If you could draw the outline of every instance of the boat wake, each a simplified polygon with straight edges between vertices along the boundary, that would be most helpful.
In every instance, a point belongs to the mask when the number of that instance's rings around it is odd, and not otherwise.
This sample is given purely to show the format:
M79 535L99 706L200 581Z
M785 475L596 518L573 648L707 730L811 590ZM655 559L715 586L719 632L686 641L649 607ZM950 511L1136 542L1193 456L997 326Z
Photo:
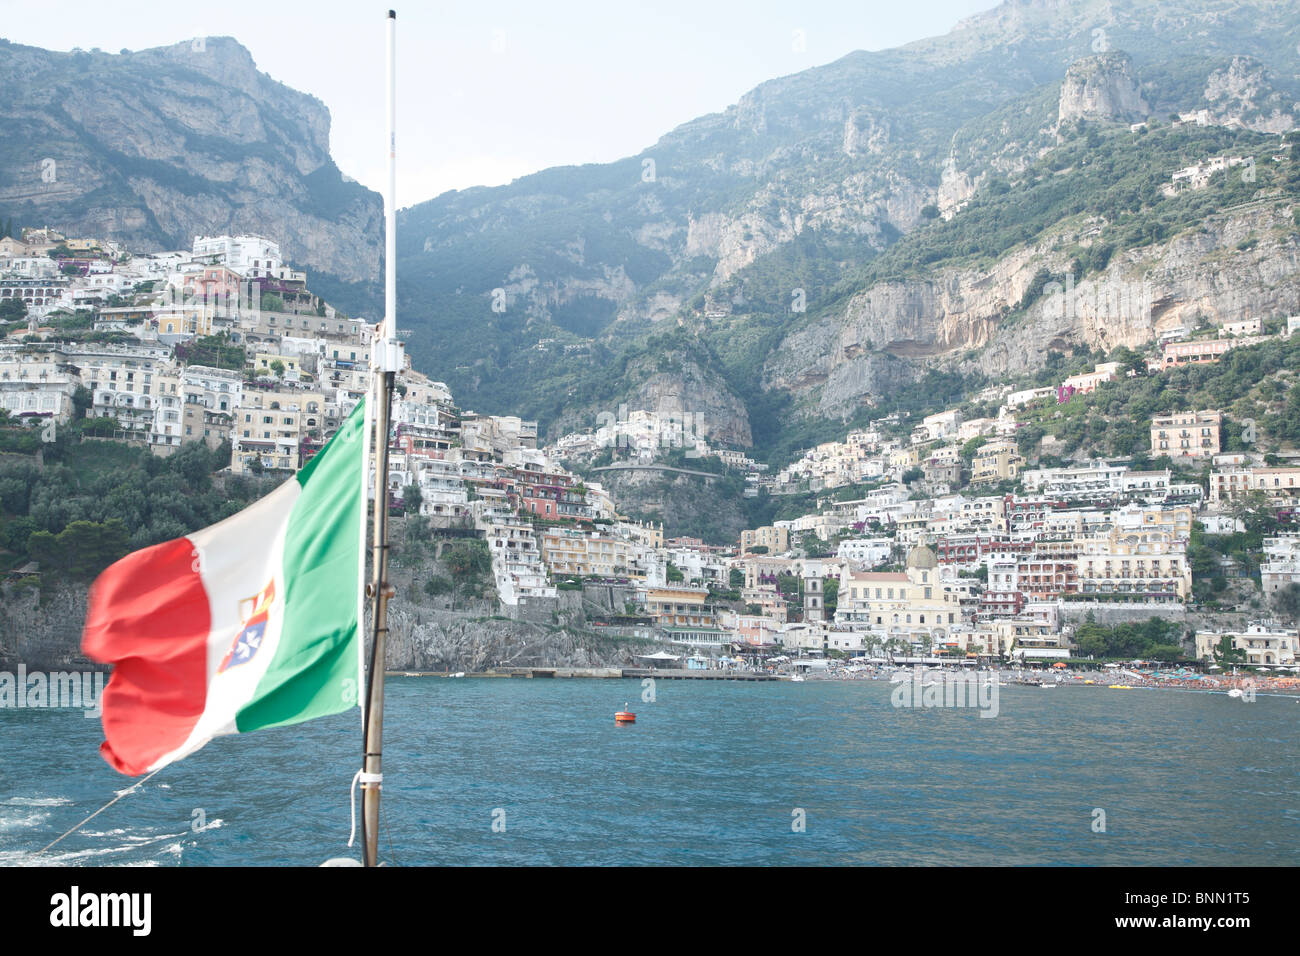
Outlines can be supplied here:
M97 842L110 842L112 844L65 850L57 849L43 854L25 850L0 850L0 866L154 866L178 862L187 845L194 845L196 841L184 839L188 833L157 833L133 831L129 829L116 828L104 831L82 830L79 835ZM218 820L208 826L219 825ZM159 855L171 859L158 859Z

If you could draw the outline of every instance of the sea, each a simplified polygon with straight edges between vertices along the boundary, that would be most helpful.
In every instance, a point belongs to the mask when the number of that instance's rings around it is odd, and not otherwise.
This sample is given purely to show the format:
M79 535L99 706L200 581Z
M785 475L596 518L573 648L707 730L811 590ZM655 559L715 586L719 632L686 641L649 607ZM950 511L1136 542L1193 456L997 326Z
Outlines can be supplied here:
M729 681L396 677L388 679L380 856L391 865L1130 865L1300 865L1300 700L1262 694L1249 702L1219 693L1092 686L1001 687L995 718L970 707L901 707L886 681L733 682ZM332 857L359 856L359 842L350 849L350 782L360 763L360 712L218 740L135 788L100 758L101 726L78 710L4 709L0 711L0 865L104 866L317 865ZM37 851L121 793L120 799L46 852ZM634 725L617 725L613 718L625 705L637 714Z

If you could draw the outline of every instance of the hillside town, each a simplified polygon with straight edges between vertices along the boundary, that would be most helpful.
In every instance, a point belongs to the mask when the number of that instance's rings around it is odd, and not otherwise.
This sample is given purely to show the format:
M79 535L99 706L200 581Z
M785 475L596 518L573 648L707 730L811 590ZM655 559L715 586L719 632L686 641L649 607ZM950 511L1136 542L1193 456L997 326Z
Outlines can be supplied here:
M1027 412L1059 404L1137 371L1113 361L1039 388L990 387L977 397L989 414L967 418L958 407L928 415L912 426L893 414L812 449L773 473L741 449L716 446L690 414L621 407L588 432L568 434L540 447L537 422L460 409L448 387L408 366L396 384L388 479L395 507L433 537L482 541L490 555L495 598L503 614L539 620L578 590L590 627L674 644L700 668L735 659L864 657L909 661L1063 662L1080 655L1074 631L1084 621L1210 620L1194 593L1194 534L1242 532L1252 506L1286 518L1300 505L1300 462L1224 447L1225 411L1211 408L1153 416L1148 422L1152 468L1106 459L1030 468L1015 439ZM196 237L190 250L135 255L115 242L67 236L45 227L0 240L0 411L7 427L28 428L49 442L73 420L84 420L87 439L122 442L168 457L192 441L229 452L232 475L291 474L310 461L368 391L373 326L342 314L310 291L308 274L285 263L276 240L250 235ZM746 530L727 545L665 535L663 522L629 517L587 466L608 448L650 468L670 450L744 476L745 497L812 496L809 512ZM1259 595L1239 591L1237 612L1187 634L1188 652L1208 662L1226 650L1248 666L1295 667L1298 632L1269 615L1273 596L1300 583L1300 532L1280 532L1264 539ZM1185 364L1215 363L1233 348L1297 332L1300 315L1269 331L1258 317L1166 338L1146 374ZM1190 464L1208 470L1205 485L1178 473ZM1241 578L1241 571L1224 558L1223 577ZM10 575L40 576L31 562Z

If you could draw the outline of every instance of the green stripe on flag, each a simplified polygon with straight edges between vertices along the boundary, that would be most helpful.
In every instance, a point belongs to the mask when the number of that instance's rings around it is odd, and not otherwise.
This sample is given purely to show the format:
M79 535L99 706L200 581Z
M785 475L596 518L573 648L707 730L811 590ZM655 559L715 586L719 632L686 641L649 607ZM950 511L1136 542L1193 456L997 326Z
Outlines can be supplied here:
M239 712L235 720L238 732L289 724L344 711L357 706L359 680L357 641L361 640L357 615L360 550L361 474L366 458L363 436L363 407L360 403L336 435L295 477L303 488L290 513L284 551L285 612L282 631L275 653L252 698Z

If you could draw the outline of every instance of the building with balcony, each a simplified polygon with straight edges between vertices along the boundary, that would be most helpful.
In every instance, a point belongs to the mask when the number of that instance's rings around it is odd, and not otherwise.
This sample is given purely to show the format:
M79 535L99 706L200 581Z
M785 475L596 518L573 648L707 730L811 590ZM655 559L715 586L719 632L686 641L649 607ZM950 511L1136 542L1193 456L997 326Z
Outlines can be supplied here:
M324 394L317 392L250 389L243 390L241 405L235 414L232 429L232 472L242 474L257 470L298 470L303 463L302 446L304 438L322 438L325 405Z
M1222 423L1222 414L1217 409L1176 413L1153 418L1150 430L1151 456L1156 457L1167 455L1175 459L1206 457L1218 454L1220 447L1220 431Z
M1245 664L1255 666L1292 666L1296 664L1297 645L1297 630L1283 628L1267 622L1253 622L1243 630L1216 631L1208 630L1197 631L1195 637L1196 656L1201 660L1212 661L1226 637L1232 650L1245 652Z
M742 553L750 552L757 547L765 547L770 554L781 554L790 550L789 527L764 526L756 529L742 531L740 538L740 548Z
M1101 599L1127 598L1158 602L1182 601L1192 592L1192 573L1186 558L1186 542L1166 529L1132 530L1116 528L1107 534L1085 538L1077 541L1078 592Z
M1212 471L1210 478L1210 502L1217 503L1231 501L1258 491L1282 503L1295 502L1300 495L1300 467L1254 467L1238 465Z
M989 442L977 449L973 457L971 481L972 485L996 483L1017 478L1026 461L1018 452L1015 440L1008 438L1003 438Z

